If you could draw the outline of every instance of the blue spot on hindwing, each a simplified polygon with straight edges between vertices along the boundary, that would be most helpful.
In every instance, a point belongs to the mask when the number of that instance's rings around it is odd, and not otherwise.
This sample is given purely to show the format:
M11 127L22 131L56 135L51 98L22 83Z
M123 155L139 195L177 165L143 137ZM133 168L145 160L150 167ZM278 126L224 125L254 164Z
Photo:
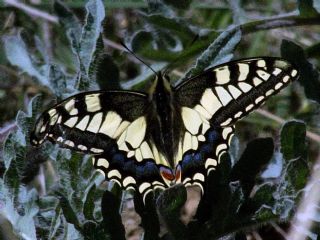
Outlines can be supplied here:
M185 154L182 160L182 165L187 165L191 163L193 159L192 158L192 154L188 153L189 154Z
M216 130L212 130L208 132L208 137L207 135L208 142L209 142L213 143L219 139L219 134Z
M196 153L195 155L194 153L193 159L194 157L194 161L198 162L202 161L202 154L200 153Z
M212 144L204 144L198 149L204 154L208 154L212 152Z
M113 162L118 164L123 165L125 163L125 159L123 154L119 153L117 153L113 155L112 160Z

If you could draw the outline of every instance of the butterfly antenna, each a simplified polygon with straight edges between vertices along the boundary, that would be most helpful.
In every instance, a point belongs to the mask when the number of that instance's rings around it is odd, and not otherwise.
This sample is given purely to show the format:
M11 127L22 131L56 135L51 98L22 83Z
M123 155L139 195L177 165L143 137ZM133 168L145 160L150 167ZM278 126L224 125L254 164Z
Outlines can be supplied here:
M121 41L120 44L130 53L138 60L146 66L153 72L157 75L157 72L148 64L139 57L131 50Z
M170 69L171 68L175 65L174 64L178 62L184 54L186 52L182 51L182 53L181 53L166 67L163 72L163 76L164 74L165 76ZM199 34L196 34L192 41L191 41L189 45L188 43L188 47L192 46L199 38Z

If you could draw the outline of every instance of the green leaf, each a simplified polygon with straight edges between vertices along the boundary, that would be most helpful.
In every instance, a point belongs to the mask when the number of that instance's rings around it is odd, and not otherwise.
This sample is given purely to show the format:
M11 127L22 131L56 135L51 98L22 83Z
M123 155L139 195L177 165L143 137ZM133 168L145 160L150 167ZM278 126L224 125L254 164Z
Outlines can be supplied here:
M16 120L18 128L15 132L11 132L7 137L4 143L3 150L3 158L6 169L4 176L4 180L6 185L10 187L9 190L13 192L16 198L19 191L21 177L25 176L25 170L28 163L26 159L29 150L25 147L29 146L29 134L35 122L36 112L40 107L41 99L38 95L30 101L28 108L28 113L26 113L19 111L17 115L17 120Z
M27 144L29 141L30 133L34 127L34 125L36 121L37 114L41 108L42 104L42 98L40 95L36 95L38 96L33 97L28 105L27 113L22 112L24 111L19 111L16 117L16 122L18 127L25 136Z
M90 0L86 5L86 10L87 12L84 27L83 25L82 29L77 18L72 14L70 10L63 5L60 1L56 1L54 6L57 13L59 17L60 21L66 29L71 45L73 51L76 55L78 59L78 70L79 70L75 85L77 89L81 91L90 90L93 86L93 81L91 72L94 68L95 61L99 53L103 49L103 45L99 47L99 45L103 44L101 35L102 27L102 22L105 16L104 6L101 0Z
M143 202L142 196L139 192L135 192L134 195L134 203L135 211L140 215L141 219L141 226L144 228L145 232L145 239L158 239L158 237L160 230L160 225L159 220L158 213L156 208L155 199L157 199L157 193L155 192L148 194L145 198L145 202Z
M281 151L283 155L286 160L297 159L295 158L303 157L305 153L306 147L305 140L306 142L306 127L304 122L298 121L294 120L296 121L290 121L284 124L281 130Z
M287 40L283 40L281 46L281 54L284 58L288 60L298 67L300 74L299 78L299 82L304 88L305 93L307 98L311 99L320 103L320 80L318 72L309 61L307 61L305 54L302 48L296 44L292 42Z
M195 35L200 34L201 30L195 26L192 25L188 22L183 19L176 17L170 16L172 17L167 17L162 14L154 14L146 15L142 14L143 18L154 27L157 31L162 30L166 33L169 31L174 34L176 34L181 37L185 39L193 39Z
M276 201L273 196L277 189L277 187L272 184L267 182L257 186L256 192L252 199L249 198L242 206L240 211L241 211L242 216L244 214L253 214L251 218L253 220L260 223L267 222L276 218L278 213L278 212L273 211L273 207L274 207Z
M101 202L101 209L103 218L103 222L102 223L106 233L110 234L111 238L112 239L116 239L118 240L125 239L125 230L121 220L121 217L119 213L120 204L120 200L114 196L111 192L107 191L105 191Z
M163 219L169 231L174 239L187 239L186 228L179 218L181 210L187 199L187 193L186 188L182 185L175 185L162 193L159 197L157 201L157 205L159 212Z
M52 87L55 95L57 96L58 100L61 100L67 97L71 94L74 94L76 91L73 86L75 85L69 83L73 82L73 79L67 77L66 73L59 66L55 65L51 65L49 69L49 80Z
M82 31L80 22L79 21L75 15L59 0L55 0L54 3L54 10L59 19L60 22L64 28L67 32L70 41L71 41L70 36L71 33L75 38L76 42L80 44L81 31Z
M116 89L120 89L119 69L117 65L114 62L111 56L106 54L104 54L99 58L96 71L96 78L97 82L100 87L101 90Z
M240 180L245 196L249 197L250 193L252 189L255 184L257 176L267 164L270 160L273 154L274 146L272 138L260 138L252 141L247 144L247 146L238 162L234 166L231 173L231 181L235 181Z
M285 176L290 185L286 191L288 193L290 193L295 196L295 195L299 193L299 191L303 189L305 186L310 173L308 165L303 159L292 159L294 160L290 160L285 170L286 175Z
M84 159L83 160L83 155L79 153L72 153L71 157L68 161L67 163L68 165L68 173L70 178L70 182L72 187L72 189L76 190L76 191L81 189L83 186L80 184L83 183L80 170L81 169L80 167Z
M0 178L3 178L3 175L5 171L6 170L5 165L3 161L0 161Z
M80 232L82 231L81 225L76 213L71 204L71 203L64 194L58 191L55 191L55 195L57 196L59 200L59 204L62 210L64 216L67 222L73 224L76 229Z
M132 37L130 45L133 52L140 52L144 50L142 49L152 49L153 39L153 37L151 33L147 31L143 30L139 31L137 31Z
M56 235L58 231L61 226L61 220L62 212L61 208L59 204L58 203L54 210L55 214L51 221L51 224L49 232L49 239L55 239Z
M298 0L298 7L300 15L300 16L305 17L315 17L319 15L319 14L315 8L314 7L314 1L312 0Z
M40 83L44 85L48 85L48 81L46 77L42 75L42 74L39 70L34 64L32 60L32 56L30 55L24 42L20 34L16 34L18 35L4 36L3 39L4 43L4 47L7 59L9 60L11 64L16 66L20 68L23 72L25 72L31 76L37 78Z
M69 161L71 158L72 157L69 150L63 149L58 151L56 156L54 156L55 161L53 163L59 175L59 184L61 188L66 190L69 189L73 189L70 177L70 172ZM70 193L69 191L68 196Z
M4 162L6 169L3 180L8 187L11 193L14 193L15 198L19 191L20 183L21 169L18 169L18 167L16 163L16 149L17 151L16 144L16 136L14 133L10 133L7 137L4 144L3 153L4 151L3 156Z
M88 76L90 65L94 59L93 59L96 48L97 41L101 33L102 29L102 22L105 17L105 13L104 6L101 0L90 0L86 5L87 14L86 17L85 25L83 26L82 33L80 41L80 48L79 57L84 67Z
M295 159L285 162L285 163L280 180L277 186L277 190L272 194L275 200L275 204L271 208L273 213L277 215L279 219L283 221L289 219L292 215L299 200L301 192L305 185L309 175L308 165L306 163L303 159Z
M192 3L192 0L178 0L180 1L172 0L164 0L164 3L174 7L178 9L185 9L189 8L191 3Z
M217 65L221 63L229 61L232 59L234 50L240 41L241 39L241 32L239 28L235 28L230 30L225 31L218 36L215 40L201 55L197 60L195 66L190 69L186 74L184 78L189 78L198 74L199 74L207 68Z
M198 206L197 212L195 218L203 223L209 221L211 225L216 227L213 233L215 234L219 231L223 231L224 230L228 215L229 204L231 200L231 191L229 183L230 183L231 160L228 154L224 154L221 159L220 163L215 171L211 171L206 181L206 187L203 195Z
M318 42L314 43L313 45L309 46L305 49L305 53L307 58L318 58L320 55L320 43Z
M52 151L52 144L45 144L41 147L37 149L35 148L30 148L30 133L34 127L36 120L37 113L42 104L42 97L36 96L31 100L29 104L27 113L19 111L16 118L16 124L18 127L17 131L11 133L7 139L4 145L4 159L7 166L7 170L4 178L6 183L10 185L16 189L20 185L20 181L25 184L30 183L35 177L39 171L39 164L47 160L49 155Z
M299 200L301 191L305 186L309 175L309 168L305 158L306 154L306 147L305 142L306 132L306 128L304 123L300 121L291 121L284 124L281 131L281 151L283 155L283 161L284 165L282 169L281 175L279 178L276 191L272 195L275 201L273 206L271 206L269 212L271 209L273 214L277 215L280 220L287 220L292 214L296 204ZM267 212L266 208L264 212Z
M36 232L34 218L38 212L38 208L36 203L37 195L35 190L28 191L23 185L20 189L19 198L15 201L13 196L8 189L2 179L0 179L0 215L4 216L7 220L11 223L15 233L18 236L22 239L36 239ZM17 208L21 210L17 212Z
M309 169L306 160L307 153L306 150L306 124L300 121L295 120L285 123L281 130L281 151L285 160L287 161L287 163L283 173L285 177L288 182L289 186L286 190L288 193L295 194L304 187L308 178L309 173Z
M84 235L86 239L94 239L109 240L109 237L103 232L99 231L99 229L96 223L92 221L86 221L83 226L83 235Z
M83 211L84 215L87 220L94 220L94 219L95 199L96 185L93 184L89 189L88 194L87 192L84 204Z

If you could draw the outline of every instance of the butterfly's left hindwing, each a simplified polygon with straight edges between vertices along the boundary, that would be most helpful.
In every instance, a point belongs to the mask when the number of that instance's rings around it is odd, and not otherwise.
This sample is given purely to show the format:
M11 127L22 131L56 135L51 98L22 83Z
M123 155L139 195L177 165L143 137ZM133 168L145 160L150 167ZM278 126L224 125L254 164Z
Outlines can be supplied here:
M160 168L167 169L167 163L155 144L153 137L149 133L152 125L146 121L149 119L147 110L149 105L147 95L141 93L124 91L102 91L100 92L88 92L79 94L69 98L43 113L36 125L31 141L35 145L39 145L46 139L63 147L82 152L94 155L93 159L94 167L103 173L107 180L113 180L119 183L123 187L127 189L136 189L144 195L155 188L164 188L166 185L159 173Z
M298 76L297 70L289 63L283 59L268 57L262 58L255 58L229 62L207 70L203 73L180 84L174 90L174 100L176 104L180 109L184 127L182 130L181 137L178 141L180 147L176 159L177 168L182 171L181 180L185 185L201 185L211 170L215 169L219 162L222 155L229 148L234 129L235 122L263 104L267 98L278 92Z

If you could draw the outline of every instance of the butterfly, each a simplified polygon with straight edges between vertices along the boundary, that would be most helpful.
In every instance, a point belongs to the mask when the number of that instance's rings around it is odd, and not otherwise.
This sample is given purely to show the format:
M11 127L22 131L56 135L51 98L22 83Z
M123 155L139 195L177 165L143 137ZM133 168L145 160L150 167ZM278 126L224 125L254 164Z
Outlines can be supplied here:
M132 189L141 193L144 199L147 194L156 189L164 189L180 182L186 186L198 185L204 192L204 184L211 171L215 171L221 160L222 155L228 151L235 128L235 123L265 102L267 98L277 93L298 77L298 70L284 59L271 57L258 57L233 61L208 69L196 76L186 80L176 86L171 86L167 77L158 72L148 93L120 90L83 92L66 99L47 110L38 119L31 137L31 143L37 146L48 140L65 148L92 155L94 167L104 175L106 180L112 180L125 189Z

